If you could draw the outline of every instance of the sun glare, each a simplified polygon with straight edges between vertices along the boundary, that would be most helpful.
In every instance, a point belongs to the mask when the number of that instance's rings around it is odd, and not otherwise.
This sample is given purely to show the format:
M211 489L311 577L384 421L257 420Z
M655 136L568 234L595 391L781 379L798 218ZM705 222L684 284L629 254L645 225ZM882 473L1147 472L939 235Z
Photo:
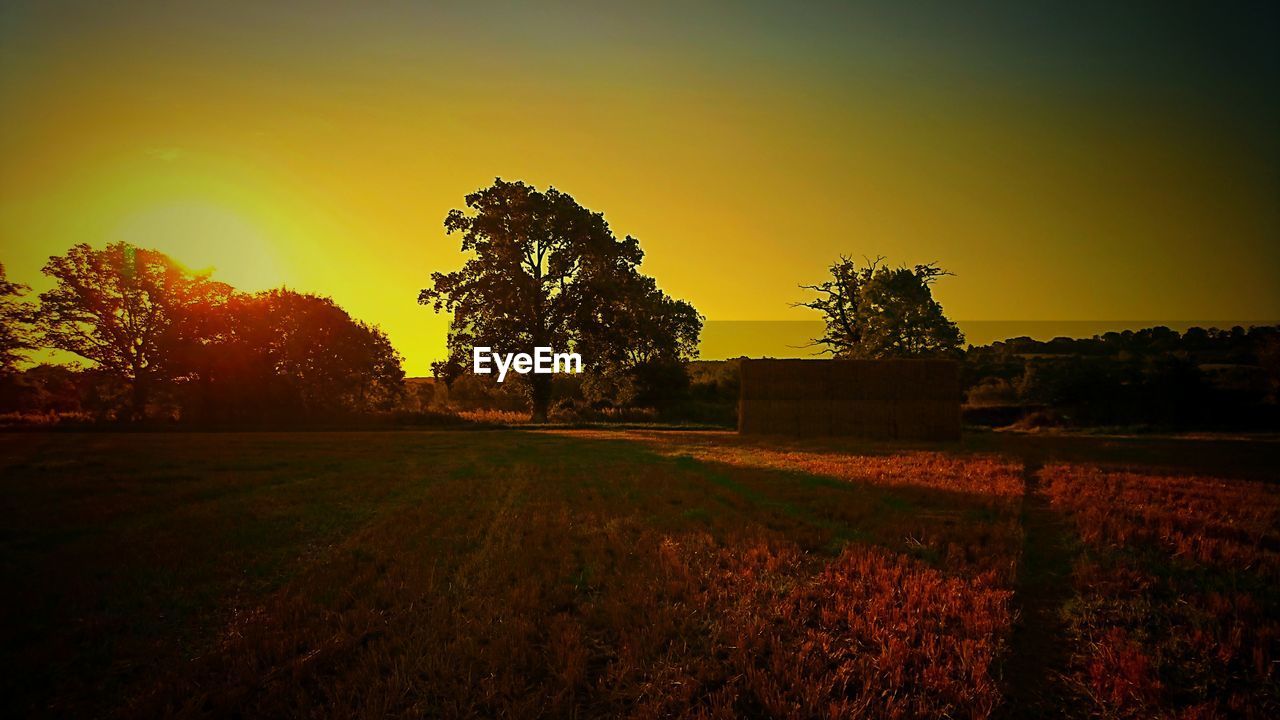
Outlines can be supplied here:
M250 218L234 210L214 203L194 199L155 205L124 217L114 232L112 239L125 241L140 247L153 248L164 252L193 270L214 270L213 277L245 291L258 291L287 284L290 279L281 264L274 238Z

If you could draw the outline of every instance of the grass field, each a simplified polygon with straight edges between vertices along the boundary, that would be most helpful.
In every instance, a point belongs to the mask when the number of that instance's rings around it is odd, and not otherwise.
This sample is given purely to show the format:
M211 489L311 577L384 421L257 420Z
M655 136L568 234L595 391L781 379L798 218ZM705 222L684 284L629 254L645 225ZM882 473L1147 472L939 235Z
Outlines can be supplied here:
M4 605L0 716L186 716L293 717L985 717L993 715L1280 717L1280 496L1274 443L1161 442L978 437L944 448L742 439L723 432L505 431L196 434L0 433Z

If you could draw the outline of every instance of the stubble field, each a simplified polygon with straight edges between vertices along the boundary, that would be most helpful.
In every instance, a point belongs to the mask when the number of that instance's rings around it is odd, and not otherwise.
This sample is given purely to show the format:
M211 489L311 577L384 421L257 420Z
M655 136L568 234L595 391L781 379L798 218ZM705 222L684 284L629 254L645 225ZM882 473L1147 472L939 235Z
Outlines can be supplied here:
M1273 717L1280 713L1280 492L1272 482L1272 445L1155 450L1137 445L1090 447L979 440L943 447L749 440L718 432L514 431L460 432L145 434L10 433L0 436L3 610L3 716L487 717L982 717L1008 715Z

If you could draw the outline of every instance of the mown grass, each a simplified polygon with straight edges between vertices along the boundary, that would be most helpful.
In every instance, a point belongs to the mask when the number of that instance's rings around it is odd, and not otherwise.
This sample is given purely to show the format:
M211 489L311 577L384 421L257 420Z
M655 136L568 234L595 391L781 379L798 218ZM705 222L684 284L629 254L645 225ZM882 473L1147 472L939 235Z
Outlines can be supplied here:
M1115 717L1275 717L1280 715L1280 527L1280 485L1189 476L1169 476L1054 465L1042 471L1050 501L1071 517L1084 549L1073 569L1074 596L1063 610L1068 622L1068 642L1074 655L1066 680L1081 702L1098 714Z
M485 717L986 717L999 711L1010 693L1001 676L1014 624L1023 547L1021 462L986 452L940 452L929 448L746 441L730 433L501 431L479 432L172 434L0 434L0 508L6 600L0 696L4 716Z

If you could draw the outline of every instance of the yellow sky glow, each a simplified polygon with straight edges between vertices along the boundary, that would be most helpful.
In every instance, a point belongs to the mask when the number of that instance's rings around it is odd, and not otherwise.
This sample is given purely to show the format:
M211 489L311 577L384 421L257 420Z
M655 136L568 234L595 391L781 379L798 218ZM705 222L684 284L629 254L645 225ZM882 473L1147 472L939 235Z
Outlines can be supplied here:
M951 317L966 319L1274 318L1280 315L1280 197L1273 160L1220 117L1180 114L1124 95L1047 93L1001 78L916 77L889 52L839 67L671 35L662 46L638 42L565 47L497 28L465 43L424 20L413 37L401 36L393 16L383 25L291 25L278 48L234 24L154 14L149 25L114 16L68 23L35 12L5 21L14 36L0 69L0 256L12 278L43 289L39 266L74 243L125 240L160 250L248 291L284 285L332 296L355 316L382 325L417 375L442 354L447 320L414 303L432 271L456 268L463 259L440 225L446 212L496 176L558 187L607 217L616 233L637 235L647 254L644 270L712 319L813 319L790 305L837 254L884 254L897 263L937 261L956 273L936 290ZM925 70L953 60L919 50Z

